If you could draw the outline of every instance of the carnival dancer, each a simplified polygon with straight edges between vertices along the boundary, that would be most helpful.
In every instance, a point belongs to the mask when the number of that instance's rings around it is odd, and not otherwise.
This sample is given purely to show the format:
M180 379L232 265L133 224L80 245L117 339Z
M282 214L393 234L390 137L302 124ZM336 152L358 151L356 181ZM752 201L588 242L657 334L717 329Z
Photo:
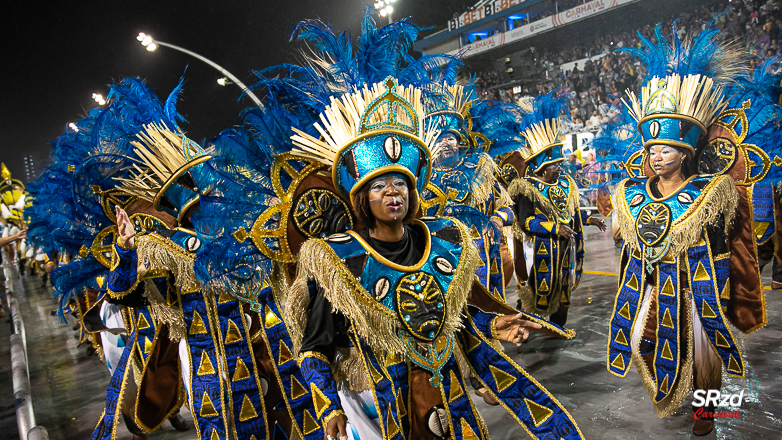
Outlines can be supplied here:
M305 242L299 254L298 276L286 301L286 320L290 326L296 356L313 395L314 409L329 438L377 439L426 438L488 438L486 427L465 390L468 369L475 371L481 381L531 435L580 439L580 431L562 406L517 365L488 342L493 338L519 343L527 337L528 329L540 329L542 325L521 319L517 314L490 313L482 310L509 310L490 298L472 275L480 262L467 229L456 220L445 218L413 220L419 204L419 195L429 180L431 164L428 146L438 135L425 129L420 89L399 86L392 77L383 82L339 97L322 113L321 121L327 121L322 139L300 131L293 139L298 147L296 153L331 166L334 185L366 228L363 232L351 231Z
M619 224L623 239L619 286L610 325L607 363L608 371L623 378L634 362L659 418L672 414L695 386L699 389L720 389L723 367L728 375L744 377L746 367L731 326L747 334L765 325L765 311L755 251L751 203L747 197L752 185L768 172L769 158L756 146L746 143L752 124L748 124L749 99L730 109L722 85L743 75L742 56L734 47L723 44L718 31L708 29L684 43L677 38L675 26L671 37L662 34L659 24L655 31L656 45L642 37L643 49L627 49L647 66L647 81L639 97L629 92L629 107L642 138L643 148L629 158L625 166L631 177L618 184L616 198ZM713 430L713 405L696 412L693 434L704 435ZM725 155L728 150L738 154Z
M107 436L114 436L121 417L134 438L143 439L167 419L177 430L187 430L188 426L177 412L183 401L181 380L172 380L164 374L157 374L158 381L144 392L137 390L136 383L141 380L140 372L145 371L153 343L158 335L167 335L171 320L164 315L165 309L149 302L110 304L106 299L106 282L111 264L111 249L116 236L113 204L121 204L133 213L134 223L138 229L160 227L166 214L153 211L148 204L117 195L114 191L114 177L125 175L133 163L131 145L123 139L127 134L121 128L125 122L147 116L136 106L143 101L138 95L119 97L120 90L133 88L138 93L149 93L139 81L127 80L120 84L113 85L111 103L106 109L96 109L76 123L54 142L49 164L31 187L36 200L31 210L30 227L32 242L74 255L73 259L52 271L52 281L60 306L57 314L61 320L74 309L78 310L81 336L101 358L113 376L107 393L106 412L115 416L104 427ZM174 366L178 372L177 354L173 351ZM161 417L152 423L149 414ZM161 343L170 343L166 337Z
M16 179L12 179L12 175L3 162L0 166L0 213L3 223L2 237L11 237L26 229L26 224L24 216L27 195L24 184ZM21 261L25 256L25 240L12 240L0 249L3 251L2 260L3 270L5 277L5 287L7 292L13 292L13 281L18 275Z
M263 383L256 366L251 344L251 327L238 300L227 293L216 295L203 293L193 271L193 260L202 243L194 231L192 211L198 204L198 189L205 191L212 190L204 163L210 158L196 143L162 125L148 125L136 144L141 159L147 159L145 171L121 181L120 193L153 202L155 208L169 213L177 219L178 228L137 235L133 225L124 210L117 209L118 236L112 270L108 284L109 294L116 299L146 291L158 292L159 299L178 308L183 320L184 333L180 347L183 378L187 386L189 405L195 418L198 438L215 439L256 436L266 437L268 433L263 396ZM156 288L144 279L161 272L169 276L165 288ZM141 387L146 386L142 377ZM152 156L164 161L155 161Z
M518 240L522 242L523 250L517 250L516 272L519 279L528 284L518 290L522 310L548 317L551 322L561 326L565 325L570 304L570 295L579 285L583 270L584 246L583 225L593 225L605 232L606 226L602 219L590 216L580 208L578 189L574 180L569 176L561 174L560 164L563 160L560 123L555 119L546 119L538 123L533 123L522 133L527 140L524 175L511 182L509 191L515 202L516 218L515 233Z
M476 270L476 277L492 296L502 302L506 302L505 289L513 277L513 263L503 233L503 228L512 226L515 218L508 193L497 179L499 170L492 158L485 152L490 146L490 141L481 133L472 130L473 124L469 110L475 101L471 84L450 86L440 85L443 99L429 98L425 124L441 133L432 148L433 165L431 179L422 193L421 210L423 215L439 217L445 215L457 218L471 228L483 264Z
M143 438L177 411L186 397L196 422L196 436L206 438L266 436L262 397L262 383L256 371L248 340L249 326L242 309L230 296L201 295L192 268L193 256L200 246L200 239L188 228L191 209L197 204L197 194L191 182L206 190L211 188L199 173L208 156L178 130L175 102L181 90L181 83L163 105L140 80L129 78L112 86L109 107L92 121L97 127L83 126L76 135L91 136L91 149L82 160L64 164L60 172L73 174L73 189L76 218L65 217L67 227L58 228L61 238L75 241L88 239L77 259L57 270L69 270L72 264L95 264L113 269L99 286L109 293L98 318L111 334L128 332L120 358L108 364L113 371L107 394L107 406L91 438L109 439L115 437L120 413L140 429L133 434ZM123 319L107 319L108 302L125 307L108 314L115 317L119 311ZM138 382L135 404L126 391ZM57 153L65 157L76 151L71 144Z

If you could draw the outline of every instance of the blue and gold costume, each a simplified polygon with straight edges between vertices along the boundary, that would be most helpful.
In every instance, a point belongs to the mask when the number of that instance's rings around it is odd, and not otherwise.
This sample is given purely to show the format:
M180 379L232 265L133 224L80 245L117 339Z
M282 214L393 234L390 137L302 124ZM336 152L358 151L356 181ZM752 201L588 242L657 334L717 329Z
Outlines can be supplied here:
M118 194L151 202L154 208L173 216L179 225L176 229L161 229L135 237L135 247L124 249L118 242L113 246L112 269L108 282L108 293L114 299L143 295L157 297L172 314L178 315L183 335L182 375L186 384L187 398L196 423L197 438L269 437L263 389L267 380L259 374L252 345L251 325L258 326L259 318L247 318L239 300L228 294L203 291L193 269L196 256L208 237L195 233L197 220L193 214L201 193L207 194L216 188L215 178L206 163L210 158L200 147L177 130L172 116L145 126L133 142L139 161L130 177L118 179ZM163 280L163 286L157 287L149 278ZM161 349L178 351L176 344L171 348L169 344ZM140 388L144 388L146 375L142 379Z
M469 87L443 85L442 92L449 99L435 100L427 106L427 124L435 124L442 136L453 135L458 146L458 152L443 151L438 140L432 152L433 158L432 177L422 193L421 209L423 216L437 217L446 215L455 217L470 227L483 264L476 271L476 277L492 296L505 303L505 288L511 279L513 263L501 228L513 226L515 217L507 191L497 180L498 169L494 161L485 151L491 144L482 133L472 131L473 123L469 110L474 102Z
M534 124L523 132L527 140L529 152L526 156L526 168L523 176L510 183L509 191L515 202L516 217L515 234L524 249L517 249L516 272L520 280L526 281L528 285L518 290L522 310L546 316L551 315L551 321L559 325L565 325L571 294L580 282L583 270L584 248L583 226L587 224L589 216L580 210L578 189L574 180L569 175L561 175L554 183L541 180L540 173L549 165L562 162L562 144L559 140L559 123L552 119L540 124ZM558 234L559 228L566 226L575 232L568 240Z
M51 241L60 252L73 255L73 259L55 269L52 274L52 282L60 302L60 313L71 304L78 305L83 337L90 337L113 375L107 391L106 407L92 438L115 438L121 418L130 432L141 435L155 430L168 418L174 422L179 421L177 413L183 401L184 393L179 374L177 347L176 317L146 297L115 299L106 294L113 245L117 230L114 220L114 206L121 206L131 211L131 220L138 231L165 227L166 222L173 223L173 219L151 209L149 204L116 193L114 178L128 175L127 170L133 162L123 127L128 121L146 118L149 110L139 104L149 92L139 80L128 79L112 86L111 104L106 109L95 109L86 117L80 120L54 143L50 164L35 185L37 199L33 207L33 239L42 242ZM159 364L162 358L174 363L169 375L158 374L146 380L147 387L137 387L154 352L153 347L161 345L173 346L174 350L156 358L154 362ZM166 296L165 283L158 279L158 287ZM117 96L132 90L129 96ZM178 424L180 430L187 426Z
M290 326L294 350L307 382L302 385L313 392L314 414L323 426L338 415L347 414L350 424L357 425L366 418L374 428L356 433L365 438L488 438L486 426L470 399L465 379L472 373L533 437L581 438L577 426L558 401L489 341L498 337L493 325L498 315L514 312L488 296L482 286L474 280L474 271L481 263L468 229L454 218L423 218L404 226L405 235L399 243L378 242L365 232L348 231L322 239L311 239L303 245L299 255L298 276L286 301L286 321ZM383 82L341 97L325 110L322 120L331 121L326 137L320 138L300 132L294 139L300 153L332 167L334 186L344 197L353 199L360 188L374 177L395 172L407 178L411 188L410 209L417 209L419 193L427 186L431 171L429 147L438 134L425 129L420 90L399 86L392 77ZM474 304L478 296L485 298L481 308Z
M730 72L730 64L715 67L729 51L716 43L717 32L706 30L688 45L682 44L674 35L670 41L657 28L658 47L645 40L645 49L631 51L645 61L656 59L648 54L663 54L662 59L683 59L690 53L695 61L672 73L664 66L650 65L648 82L642 90L641 99L631 94L628 106L637 123L645 147L628 158L627 169L631 177L618 184L616 195L619 227L624 240L620 271L620 281L611 321L606 367L613 374L624 377L634 361L659 418L672 414L694 386L701 389L720 389L722 368L730 376L745 377L746 367L734 331L751 332L765 325L765 305L759 281L753 224L752 186L764 176L770 164L768 158L759 147L745 142L750 129L748 122L749 100L732 109L725 97L718 73ZM659 180L649 162L649 148L654 145L668 145L678 148L686 157L682 171L686 179L682 185L664 197L658 187Z

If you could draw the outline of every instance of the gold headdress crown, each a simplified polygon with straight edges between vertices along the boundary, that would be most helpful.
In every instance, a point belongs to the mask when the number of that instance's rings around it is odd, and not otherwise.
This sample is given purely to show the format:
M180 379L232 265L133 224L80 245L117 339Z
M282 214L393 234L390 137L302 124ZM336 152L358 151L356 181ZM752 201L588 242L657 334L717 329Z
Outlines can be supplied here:
M389 77L383 82L343 95L339 98L331 97L331 103L320 115L321 123L315 123L314 127L321 136L316 137L295 128L291 138L295 146L292 151L296 154L316 161L331 167L333 181L336 189L346 195L353 195L367 180L385 172L399 172L409 177L413 186L420 186L422 179L424 186L429 179L430 169L430 154L427 145L436 138L437 132L426 127L424 121L424 110L421 90L412 86L406 87L398 85L395 79Z
M640 100L630 91L626 91L630 102L622 100L628 108L631 115L638 123L638 127L643 137L644 146L648 148L652 144L664 144L684 148L694 152L695 146L699 137L706 133L707 128L728 103L723 96L723 88L715 84L712 78L701 75L683 75L673 74L663 78L653 77L641 90Z
M521 133L527 141L526 149L522 149L521 154L527 164L528 170L534 174L540 171L546 166L563 160L561 134L562 129L561 124L558 119L547 119L541 122L532 124Z

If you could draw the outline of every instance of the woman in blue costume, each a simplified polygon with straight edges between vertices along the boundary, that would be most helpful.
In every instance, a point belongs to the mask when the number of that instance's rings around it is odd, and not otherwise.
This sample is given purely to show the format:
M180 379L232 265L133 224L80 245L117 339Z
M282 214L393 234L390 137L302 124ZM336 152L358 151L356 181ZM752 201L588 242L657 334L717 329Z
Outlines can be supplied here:
M750 135L774 120L754 123L752 99L730 103L726 92L722 86L743 76L743 53L720 42L719 32L708 29L684 44L677 38L675 26L671 37L662 34L658 25L655 44L643 39L643 48L629 51L647 65L647 81L639 97L629 93L629 106L643 141L643 149L634 153L626 163L630 178L619 183L616 194L619 226L624 240L621 259L620 280L610 327L607 363L608 371L623 378L634 362L659 418L672 414L693 389L720 389L723 367L729 376L744 377L746 367L734 331L751 332L765 326L765 306L758 273L751 195L752 185L764 177L771 164L762 149L748 143ZM694 435L706 435L714 429L713 405L695 409Z
M286 301L286 321L290 325L294 351L313 397L314 411L329 438L378 439L488 438L486 427L465 390L470 370L533 437L581 438L580 430L559 403L523 370L489 342L494 338L519 343L526 339L527 328L540 329L540 324L523 320L514 311L491 299L482 289L473 289L475 269L480 262L467 229L458 221L447 218L414 219L420 193L430 176L429 147L437 133L425 130L420 90L400 86L392 78L346 95L334 100L321 115L320 138L298 131L294 138L299 154L330 166L334 184L366 228L307 241L300 251L297 278Z

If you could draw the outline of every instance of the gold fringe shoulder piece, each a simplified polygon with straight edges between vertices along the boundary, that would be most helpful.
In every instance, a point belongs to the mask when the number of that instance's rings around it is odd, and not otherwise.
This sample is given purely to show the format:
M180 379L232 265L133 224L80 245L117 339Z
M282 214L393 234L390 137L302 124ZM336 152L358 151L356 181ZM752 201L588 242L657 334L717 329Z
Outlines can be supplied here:
M617 186L615 192L616 207L618 214L616 218L617 219L619 231L624 241L630 248L634 250L639 248L638 238L635 229L635 221L629 209L625 194L625 189L628 179L623 179Z
M496 185L495 188L497 188L500 194L495 194L495 208L506 207L513 207L514 203L507 189L502 185Z
M470 185L474 201L476 205L486 203L493 193L496 180L496 174L498 171L498 166L490 156L485 153L481 153L477 166Z
M558 212L549 199L535 187L535 185L524 177L520 177L511 182L508 188L508 194L513 199L519 196L523 196L531 200L536 203L546 216L553 219L559 218ZM579 208L579 202L578 189L574 180L568 177L569 187L569 192L566 210L564 214L571 218L575 215Z
M150 233L137 238L138 261L145 265L147 270L164 270L173 273L177 288L184 293L191 293L199 290L201 286L195 275L193 266L194 256L190 253L170 240L154 233Z
M350 272L327 242L321 239L309 239L300 250L297 276L286 302L286 318L290 323L290 331L293 344L294 356L298 356L307 322L307 309L309 301L308 279L313 279L323 290L332 307L346 316L351 322L354 332L363 339L374 349L402 355L406 353L405 346L396 334L402 327L394 313L376 301ZM460 232L462 251L454 277L446 293L446 314L442 332L446 334L452 334L461 329L461 312L465 304L473 283L475 271L481 262L478 251L473 243L468 229L458 221L448 218L456 225Z
M730 230L734 218L738 200L736 185L731 176L723 175L713 178L683 215L674 221L669 232L670 247L669 254L675 256L679 255L698 242L705 227L716 224L722 215L724 220L726 233ZM625 196L625 180L620 183L617 188L616 197L619 213L618 217L620 233L627 244L634 250L639 248L635 227L635 220L630 212L629 206Z

